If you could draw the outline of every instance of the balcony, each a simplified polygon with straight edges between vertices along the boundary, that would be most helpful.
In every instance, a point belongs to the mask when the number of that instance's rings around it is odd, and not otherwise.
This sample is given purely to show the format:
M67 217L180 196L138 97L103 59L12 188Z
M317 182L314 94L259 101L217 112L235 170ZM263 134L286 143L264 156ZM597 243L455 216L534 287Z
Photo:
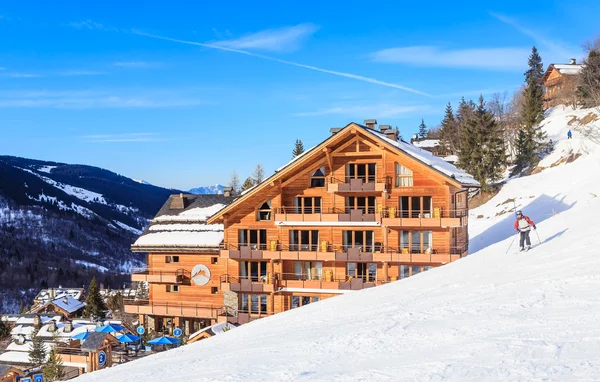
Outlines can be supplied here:
M365 176L351 177L347 176L342 180L331 177L327 185L327 192L354 193L379 193L390 189L391 185L391 177L383 177L377 178L374 176Z
M383 226L392 227L425 227L429 228L438 227L463 227L468 225L468 209L452 210L446 211L440 208L434 207L432 211L403 211L396 207L387 207L382 212L381 222Z
M179 284L189 282L190 278L190 272L182 268L170 271L156 270L152 270L148 268L131 268L131 282L143 282L165 284Z
M203 304L180 302L157 301L141 300L125 300L124 304L126 313L165 316L198 318L217 319L219 315L226 313L226 308L222 306L218 306Z
M373 253L372 261L379 262L383 262L409 264L444 264L452 262L468 255L468 245L458 247L452 247L448 250L440 251L431 248L424 250L419 247L414 247L413 249L406 247L389 247L381 248L381 250Z
M321 275L312 275L289 273L278 274L276 277L278 280L278 286L285 288L316 289L345 290L359 290L382 284L377 281L375 277L347 275L343 277L334 277L333 272L327 270Z
M275 283L276 282L275 278L266 275L262 276L238 276L238 277L227 275L221 275L220 280L222 290L230 290L236 292L268 293L273 293L277 287Z
M335 260L335 254L332 246L324 242L319 245L284 245L272 240L269 244L249 244L245 245L227 244L223 244L220 253L222 257L236 259L281 260L309 260L331 261Z
M298 207L280 207L275 210L275 222L292 222L296 223L301 222L305 225L310 225L310 223L316 223L327 222L331 223L346 222L351 222L355 223L362 222L374 222L378 221L378 217L374 208L357 208L347 207L343 209L339 208L327 209L323 209L319 207L304 208Z

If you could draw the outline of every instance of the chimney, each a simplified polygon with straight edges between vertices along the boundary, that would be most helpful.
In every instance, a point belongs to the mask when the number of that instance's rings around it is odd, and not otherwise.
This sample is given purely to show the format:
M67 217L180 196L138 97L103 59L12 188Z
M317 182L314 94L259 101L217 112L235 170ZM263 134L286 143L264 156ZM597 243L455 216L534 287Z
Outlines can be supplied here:
M334 135L341 130L342 130L342 128L336 127L334 128L330 128L330 131L332 135Z
M57 326L55 321L53 320L52 319L49 323L48 331L51 332L55 332L57 330Z
M571 65L575 65L576 63L576 59L574 58L570 58L569 63Z
M185 207L185 198L183 193L181 193L177 196L173 196L171 201L170 208L173 209L184 209Z
M368 119L363 121L366 127L371 129L375 129L375 125L377 124L377 120L375 119Z
M72 321L66 321L64 324L64 332L67 333L71 333L73 329L73 325Z
M231 197L233 192L233 188L231 187L224 187L223 190L223 195L226 197Z
M54 288L50 288L48 289L49 299L52 300L55 298L56 294L56 292Z
M392 128L391 125L379 125L379 128L380 132L385 133L386 131L387 130Z
M35 328L40 328L41 326L41 320L40 316L36 314L33 318L33 324Z
M398 129L394 129L390 128L385 131L385 134L387 138L392 140L394 141L398 141L399 139L399 133Z

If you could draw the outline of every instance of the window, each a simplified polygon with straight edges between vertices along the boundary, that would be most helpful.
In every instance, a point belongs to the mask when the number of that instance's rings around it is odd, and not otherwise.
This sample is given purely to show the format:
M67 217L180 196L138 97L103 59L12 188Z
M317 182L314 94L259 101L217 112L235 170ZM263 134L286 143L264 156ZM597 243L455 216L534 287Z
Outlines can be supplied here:
M316 214L321 213L321 205L322 197L296 197L294 200L294 213L312 214Z
M375 263L361 263L347 262L347 273L348 277L353 277L362 278L364 282L375 282L376 278L377 264Z
M218 264L218 257L211 257L211 264Z
M433 209L432 200L432 196L400 196L399 199L400 213L400 217L405 218L431 218Z
M211 294L217 294L218 292L218 287L211 287Z
M397 187L409 187L413 186L413 171L404 166L396 162L395 167L395 172L396 176L395 185Z
M366 214L371 214L375 213L376 209L376 196L360 197L348 196L350 197L346 197L346 213L350 213L350 210L354 209L358 209L362 210Z
M263 261L240 261L240 279L249 279L254 282L263 282L263 283L268 281L267 272L267 262Z
M412 276L413 276L421 272L421 266L412 266Z
M406 265L401 265L400 268L400 277L401 279L406 278L410 276L410 267Z
M271 200L267 200L267 201L260 206L259 206L257 214L257 220L261 221L270 220L272 215L271 212Z
M294 280L321 280L323 275L323 263L319 261L314 262L308 261L294 261Z
M343 231L343 245L345 249L352 247L360 247L363 252L368 252L372 251L374 232L372 231Z
M173 262L175 263L179 263L179 256L173 256Z
M179 261L179 256L166 256L165 258L165 262L168 263L178 263Z
M310 187L312 188L321 187L325 187L325 167L322 167L318 169L311 175L310 183Z
M366 183L375 183L376 179L376 163L352 163L346 165L346 183L349 183L351 179L362 179Z
M289 247L290 251L317 251L319 242L319 230L290 230L289 233Z
M291 307L292 309L307 305L311 303L312 302L316 302L320 300L320 297L300 296L292 296L291 299Z
M167 285L166 288L166 292L169 293L174 293L179 292L179 286L177 285Z
M430 253L434 250L432 248L433 242L432 237L433 231L399 231L399 245L402 252L405 248L408 252L409 248L411 253Z
M243 229L239 229L238 234L239 246L250 246L254 250L266 249L267 239L267 231L263 229L259 230Z
M240 310L243 312L247 312L248 310L248 294L242 293L241 297L241 303Z
M268 309L267 299L267 295L261 294L251 294L241 293L240 312L246 313L257 314L268 314L267 307Z
M315 297L317 296L313 297L312 298L312 302L314 303L320 301L320 297Z

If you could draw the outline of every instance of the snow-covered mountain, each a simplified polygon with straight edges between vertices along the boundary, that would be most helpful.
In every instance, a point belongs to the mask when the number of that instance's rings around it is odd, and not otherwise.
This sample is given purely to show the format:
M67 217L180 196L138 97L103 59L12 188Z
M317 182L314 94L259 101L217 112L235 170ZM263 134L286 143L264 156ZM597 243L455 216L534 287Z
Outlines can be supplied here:
M169 196L177 191L142 184L104 169L88 166L42 161L0 155L0 313L15 310L19 303L30 304L32 295L40 288L49 285L78 286L86 285L94 274L106 285L118 286L128 280L129 268L142 264L143 256L131 253L129 247Z
M470 211L470 256L442 267L380 287L353 292L253 322L209 339L113 368L79 377L81 381L128 381L132 379L159 381L199 380L208 381L279 381L302 380L332 381L521 380L596 380L600 374L600 238L597 232L597 218L600 214L600 152L595 133L600 131L599 120L593 121L595 111L556 108L542 124L555 144L554 151L541 162L540 171L528 177L509 179L497 195L484 205ZM531 234L535 247L527 253L518 253L513 226L515 205L534 220L538 229ZM569 127L573 132L573 140L565 139Z
M225 186L218 184L214 184L216 185L207 186L203 186L195 188L190 189L188 192L192 194L221 194L223 193L223 189Z

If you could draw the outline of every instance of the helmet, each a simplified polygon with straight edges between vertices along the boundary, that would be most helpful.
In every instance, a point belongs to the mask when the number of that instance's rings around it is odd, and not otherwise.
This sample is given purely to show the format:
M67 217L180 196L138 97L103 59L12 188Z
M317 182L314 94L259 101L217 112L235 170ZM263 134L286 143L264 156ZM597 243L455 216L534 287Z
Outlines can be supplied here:
M520 210L519 210L515 213L518 215L522 215L522 211Z

